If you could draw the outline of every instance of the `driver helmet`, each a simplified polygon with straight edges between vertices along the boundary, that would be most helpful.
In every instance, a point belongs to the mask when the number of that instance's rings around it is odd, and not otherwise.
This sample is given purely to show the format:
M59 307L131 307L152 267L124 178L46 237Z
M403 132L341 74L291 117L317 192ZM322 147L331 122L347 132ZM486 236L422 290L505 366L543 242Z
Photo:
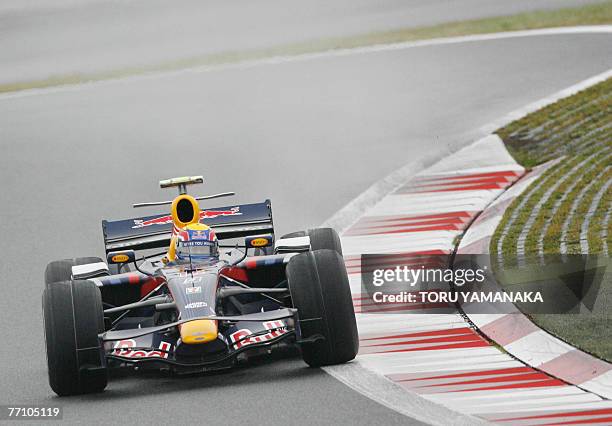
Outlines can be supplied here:
M219 257L218 248L218 241L214 231L206 225L199 223L194 223L186 226L178 233L177 237L176 256L177 260L186 261L192 261L207 260Z

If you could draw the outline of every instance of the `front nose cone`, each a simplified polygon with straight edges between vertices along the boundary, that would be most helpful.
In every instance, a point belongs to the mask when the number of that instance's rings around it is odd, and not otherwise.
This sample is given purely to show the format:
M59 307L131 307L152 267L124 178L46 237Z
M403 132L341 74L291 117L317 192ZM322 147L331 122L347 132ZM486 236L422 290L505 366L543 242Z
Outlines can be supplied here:
M180 328L181 341L186 344L199 344L213 341L217 338L218 330L217 321L213 320L208 320L198 320L190 321L181 325Z

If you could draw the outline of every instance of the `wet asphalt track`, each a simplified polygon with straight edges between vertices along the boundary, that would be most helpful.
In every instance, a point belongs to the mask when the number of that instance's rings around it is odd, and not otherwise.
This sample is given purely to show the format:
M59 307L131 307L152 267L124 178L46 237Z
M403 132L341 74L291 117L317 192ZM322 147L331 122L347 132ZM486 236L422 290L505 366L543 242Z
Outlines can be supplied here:
M411 160L453 146L464 145L478 135L478 128L505 113L612 67L610 35L567 35L488 41L316 59L308 61L118 82L16 99L0 99L0 177L3 181L0 196L0 264L2 328L0 403L63 404L66 420L76 421L144 423L154 421L228 423L310 424L314 423L407 424L410 420L364 397L319 370L306 368L299 359L291 357L227 373L178 379L149 374L138 377L115 377L103 395L55 399L47 385L40 303L43 270L47 262L56 258L102 254L100 219L130 217L132 202L166 199L174 195L157 189L157 179L182 174L204 174L209 180L197 193L236 190L238 203L271 197L278 231L283 232L313 226L323 221L371 184Z

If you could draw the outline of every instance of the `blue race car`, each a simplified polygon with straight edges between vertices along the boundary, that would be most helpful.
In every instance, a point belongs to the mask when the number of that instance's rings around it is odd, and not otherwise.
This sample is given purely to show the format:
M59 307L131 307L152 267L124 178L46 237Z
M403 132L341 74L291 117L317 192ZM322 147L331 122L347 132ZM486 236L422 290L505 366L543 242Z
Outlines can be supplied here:
M260 356L281 345L298 345L306 363L314 367L348 362L356 356L359 344L353 305L339 237L333 229L323 228L297 232L275 239L270 202L201 210L197 201L234 194L227 193L195 198L187 194L187 185L204 182L201 176L170 179L160 182L161 187L178 187L179 195L171 201L134 205L140 207L171 204L170 214L103 222L106 262L96 256L53 261L46 267L43 300L44 324L50 386L59 396L103 391L107 385L109 369L134 366L171 370L178 373L190 373L229 368L253 356Z

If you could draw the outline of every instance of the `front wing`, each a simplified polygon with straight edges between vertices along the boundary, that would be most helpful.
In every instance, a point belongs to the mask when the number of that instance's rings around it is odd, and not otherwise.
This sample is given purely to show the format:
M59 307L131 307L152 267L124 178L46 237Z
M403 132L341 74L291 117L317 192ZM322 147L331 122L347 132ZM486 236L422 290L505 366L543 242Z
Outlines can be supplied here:
M259 347L266 347L274 345L282 340L296 337L297 311L293 309L280 309L274 311L231 317L199 317L160 326L125 330L115 330L104 333L100 336L103 343L105 359L131 364L158 363L189 367L208 367L230 363L241 353ZM174 330L181 324L198 319L215 319L221 321L228 321L231 325L220 332L216 341L193 345L183 344Z

